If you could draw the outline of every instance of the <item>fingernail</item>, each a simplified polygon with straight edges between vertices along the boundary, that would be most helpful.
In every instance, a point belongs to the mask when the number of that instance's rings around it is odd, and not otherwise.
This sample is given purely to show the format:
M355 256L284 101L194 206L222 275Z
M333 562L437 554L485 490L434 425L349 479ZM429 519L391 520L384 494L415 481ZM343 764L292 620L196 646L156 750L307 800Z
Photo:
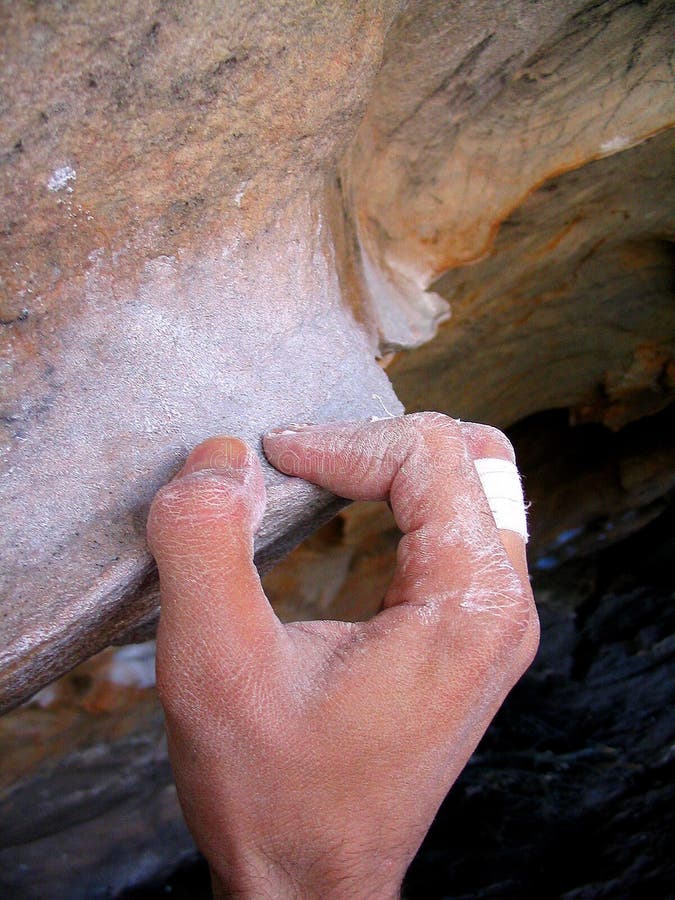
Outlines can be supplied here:
M240 439L228 436L221 436L208 439L193 450L188 457L183 467L176 477L181 478L198 471L210 470L233 473L242 472L248 469L251 456L251 449Z

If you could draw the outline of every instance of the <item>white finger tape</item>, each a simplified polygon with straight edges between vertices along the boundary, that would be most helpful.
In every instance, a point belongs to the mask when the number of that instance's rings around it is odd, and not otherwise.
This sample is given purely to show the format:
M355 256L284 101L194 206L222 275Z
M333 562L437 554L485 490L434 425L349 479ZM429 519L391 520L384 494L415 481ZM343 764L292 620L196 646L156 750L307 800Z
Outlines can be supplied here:
M527 542L528 536L525 505L520 475L515 464L507 460L496 458L481 458L474 461L482 485L495 521L498 528L516 532Z

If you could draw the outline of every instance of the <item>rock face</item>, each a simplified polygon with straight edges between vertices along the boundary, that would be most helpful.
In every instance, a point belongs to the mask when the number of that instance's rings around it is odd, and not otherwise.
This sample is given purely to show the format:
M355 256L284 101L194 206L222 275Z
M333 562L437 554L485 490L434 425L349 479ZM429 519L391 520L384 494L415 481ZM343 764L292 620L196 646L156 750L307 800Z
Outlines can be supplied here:
M364 417L402 410L354 318L341 298L327 179L358 122L369 83L379 65L384 31L395 7L369 3L320 9L304 2L269 13L266 4L251 4L247 15L228 4L126 4L123 11L96 0L71 6L23 3L3 6L2 131L4 139L2 225L2 478L2 617L0 621L0 709L7 709L110 642L127 640L157 619L156 583L144 536L147 508L155 490L175 472L191 447L213 433L235 433L258 447L262 430L285 422ZM287 479L267 466L270 502L257 547L260 565L274 561L338 508L334 497Z
M468 406L471 415L507 426L543 409L569 409L575 423L600 422L615 432L633 420L663 409L672 401L675 390L675 312L672 301L672 269L673 203L662 203L675 150L675 138L671 129L633 148L549 180L520 204L503 223L487 256L470 266L451 269L434 285L437 291L452 302L453 317L431 342L414 353L398 355L388 371L407 407L452 405L460 416ZM427 375L429 385L422 390L421 372Z
M489 257L499 260L494 267L508 277L508 261L495 252L495 238L510 231L501 227L534 191L562 174L621 151L673 125L675 113L670 55L674 33L672 10L667 2L628 4L617 0L598 4L574 0L534 3L440 3L432 1L409 5L390 31L383 64L363 123L341 166L352 219L361 242L364 278L377 308L380 339L385 346L406 347L430 338L446 304L427 292L438 278ZM569 223L580 226L559 253L542 243L542 254L566 264L570 246L582 240L587 210L568 216L571 206L557 223L556 240L564 240ZM527 231L535 246L521 250L537 250L535 232ZM610 174L603 189L612 197ZM457 274L456 285L461 286L467 273ZM642 211L653 210L647 198ZM621 205L613 214L621 219Z
M154 647L151 643L107 650L35 696L31 703L0 719L0 798L0 887L22 897L85 898L114 895L136 881L169 873L181 859L194 859L194 849L180 813L168 761L161 712L154 689Z
M173 793L151 679L152 645L136 644L83 661L111 643L150 638L157 613L156 581L143 537L147 503L196 442L213 433L234 432L258 446L261 432L277 423L398 414L428 408L508 428L517 448L531 505L531 561L542 588L544 640L541 658L502 716L443 816L462 852L438 862L447 833L432 835L409 881L413 896L514 896L545 890L545 876L519 871L501 831L545 833L578 852L575 834L603 833L599 865L564 867L542 836L522 843L564 896L621 896L610 869L660 884L658 826L640 792L665 805L660 749L673 739L659 706L668 699L667 593L641 569L628 584L614 580L623 549L659 529L672 508L675 315L673 307L673 16L666 0L589 2L396 2L248 4L82 2L69 4L7 3L0 6L0 509L0 709L34 698L0 721L0 886L22 897L108 897L161 876L194 853ZM355 504L326 524L266 576L267 592L282 618L364 618L376 611L393 563L398 533L385 507ZM266 568L340 507L336 499L267 469L269 508L257 545L257 562ZM451 821L470 817L475 796L488 824L480 833L496 859L475 882L476 856ZM630 872L625 853L637 828L654 838ZM439 889L423 859L431 860L447 883ZM630 690L642 701L637 736ZM517 798L529 790L539 799L525 806ZM541 799L553 784L552 812Z

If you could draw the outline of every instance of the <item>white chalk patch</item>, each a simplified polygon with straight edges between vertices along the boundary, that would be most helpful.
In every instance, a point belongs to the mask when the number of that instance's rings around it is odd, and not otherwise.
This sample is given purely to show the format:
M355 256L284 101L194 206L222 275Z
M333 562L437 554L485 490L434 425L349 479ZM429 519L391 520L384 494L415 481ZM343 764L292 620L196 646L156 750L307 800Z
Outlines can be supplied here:
M247 189L250 182L250 178L240 183L239 188L235 196L234 201L235 205L239 208L241 207L241 203L243 199Z
M76 170L68 164L55 170L50 177L47 183L48 191L56 192L68 187L70 182L76 180Z
M602 153L610 153L622 150L630 144L630 138L622 135L617 135L617 136L602 143L600 148Z
M520 477L517 467L510 461L498 458L482 458L474 461L479 477L498 528L516 532L527 542L528 536L525 505Z

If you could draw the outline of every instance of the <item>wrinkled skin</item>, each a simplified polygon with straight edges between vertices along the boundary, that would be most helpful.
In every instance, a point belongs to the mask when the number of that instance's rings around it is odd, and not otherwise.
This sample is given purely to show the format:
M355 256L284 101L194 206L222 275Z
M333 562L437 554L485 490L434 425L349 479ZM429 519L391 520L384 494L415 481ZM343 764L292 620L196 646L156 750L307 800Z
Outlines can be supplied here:
M518 534L496 528L472 460L481 457L514 458L504 435L486 426L462 424L434 413L364 423L299 427L268 433L264 443L268 459L279 469L353 499L388 500L402 532L397 568L379 614L365 623L323 621L281 624L265 597L253 561L253 538L265 506L265 487L257 458L245 444L233 438L213 438L194 450L178 477L158 493L150 512L147 534L159 567L162 603L157 652L158 687L165 710L171 757L182 806L196 841L210 863L216 896L393 897L442 800L460 772L510 689L532 661L538 642L538 621L528 580L524 542Z

